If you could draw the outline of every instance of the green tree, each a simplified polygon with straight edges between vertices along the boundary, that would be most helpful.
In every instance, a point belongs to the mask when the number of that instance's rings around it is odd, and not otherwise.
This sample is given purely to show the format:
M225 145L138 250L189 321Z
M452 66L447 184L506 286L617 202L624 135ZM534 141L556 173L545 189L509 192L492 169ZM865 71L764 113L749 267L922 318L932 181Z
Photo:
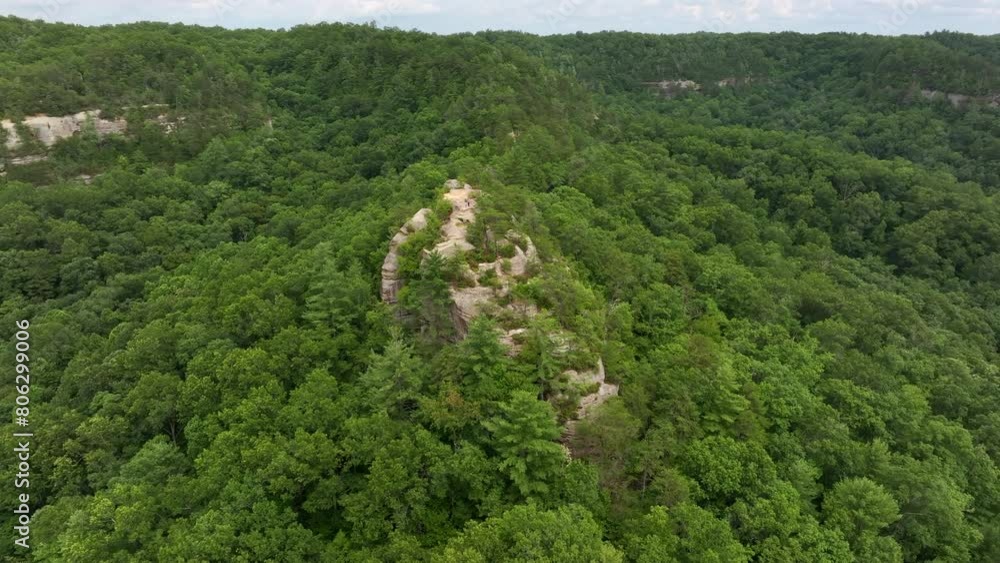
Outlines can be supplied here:
M688 503L683 503L671 508L655 506L648 513L630 526L624 541L626 555L630 561L645 563L674 561L696 563L713 563L745 562L750 560L751 552L738 542L727 523L716 518L708 511Z
M850 543L852 550L859 561L902 562L902 552L899 546L892 538L881 535L886 528L897 521L900 516L897 504L890 494L881 486L867 478L856 478L839 481L825 496L823 502L823 517L825 525L838 529Z
M552 482L559 477L568 460L565 451L555 440L560 436L553 409L547 402L541 401L529 392L519 391L512 394L511 399L500 406L500 414L483 423L492 436L492 444L499 458L501 471L510 479L519 495L524 498L543 497L550 489Z
M534 504L516 506L500 515L478 523L470 523L462 534L449 541L444 549L431 558L436 563L483 562L519 562L540 561L555 563L585 562L602 563L619 562L623 560L621 552L611 545L602 541L601 529L589 512L577 505L570 505L554 510L543 510Z

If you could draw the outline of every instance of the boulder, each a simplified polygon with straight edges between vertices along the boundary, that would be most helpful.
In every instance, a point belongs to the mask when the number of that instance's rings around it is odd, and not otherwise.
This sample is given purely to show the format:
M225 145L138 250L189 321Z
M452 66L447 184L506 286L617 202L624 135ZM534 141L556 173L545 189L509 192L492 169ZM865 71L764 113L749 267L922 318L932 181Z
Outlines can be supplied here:
M465 288L452 288L450 291L453 303L451 318L459 338L463 338L467 335L469 325L474 317L480 313L484 305L492 301L495 297L494 290L488 287L477 286Z

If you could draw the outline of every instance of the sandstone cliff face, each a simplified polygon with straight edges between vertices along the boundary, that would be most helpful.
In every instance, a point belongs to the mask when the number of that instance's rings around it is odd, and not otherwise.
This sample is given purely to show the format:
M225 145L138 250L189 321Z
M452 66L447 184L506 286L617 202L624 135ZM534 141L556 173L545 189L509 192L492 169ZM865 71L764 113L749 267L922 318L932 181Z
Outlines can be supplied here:
M127 121L121 117L111 120L102 119L100 110L90 110L64 116L57 116L37 115L26 118L22 123L29 128L41 143L46 147L50 147L58 141L72 136L83 129L88 121L92 121L97 132L101 136L118 133L124 133L127 127ZM9 120L3 120L0 124L7 132L6 145L8 149L14 149L21 145L23 140L19 138L16 130L15 123Z
M41 144L46 150L61 140L71 137L84 129L88 123L92 123L99 137L115 134L124 134L129 126L125 118L103 119L100 110L88 110L64 116L50 116L42 114L28 117L21 122ZM1 120L0 125L6 134L5 147L11 151L24 147L26 139L22 139L17 130L17 124L10 120ZM0 176L6 175L5 165L19 166L47 160L49 155L43 151L36 154L23 155L7 158L6 163L0 162ZM168 133L172 133L180 122L184 122L184 116L172 120L163 112L150 121L159 125ZM167 104L149 104L140 107L144 109L159 108L167 108Z
M971 96L966 94L942 92L937 90L927 89L923 89L919 92L926 99L932 100L938 98L945 98L952 106L957 108L966 106L972 103L984 104L990 107L1000 107L1000 93L995 93L985 96Z
M665 80L667 79L653 82L643 82L641 84L654 88L662 95L668 98L672 98L683 92L689 91L698 92L702 90L702 85L692 80L683 79ZM732 77L728 77L715 81L716 85L721 88L726 87L734 87L741 84L749 84L760 80L748 76L743 78Z
M571 381L586 387L597 385L597 389L593 392L581 398L577 415L578 419L586 417L588 413L605 402L610 398L618 394L618 385L606 382L606 375L603 360L599 358L596 369L592 371L580 373L572 372L570 374Z
M513 276L524 275L528 258L525 251L515 245L515 252L523 257L519 262L520 267L519 272L512 266L510 272L505 271L501 260L477 264L474 272L471 268L466 274L467 279L472 283L472 287L452 287L450 291L453 303L452 320L458 335L462 339L467 334L470 323L486 306L505 296L509 291ZM468 227L474 222L477 208L476 197L480 192L467 184L462 185L454 180L447 182L448 191L443 198L451 204L451 211L448 221L441 227L442 241L435 245L434 251L445 257L451 257L474 250L474 246L468 242ZM498 282L492 286L479 284L484 275L492 275ZM537 256L533 245L529 248Z
M398 300L398 293L404 282L398 275L399 265L398 249L408 239L411 234L426 228L431 210L423 207L408 221L403 225L390 241L390 248L382 266L381 298L384 302L395 304Z
M666 97L671 98L685 91L701 91L701 85L695 81L689 80L663 80L655 82L644 82L643 84L657 88L660 94Z
M511 290L516 283L530 276L534 265L539 263L538 250L526 234L509 231L501 238L488 234L488 240L513 246L513 257L466 266L465 282L449 288L452 301L451 319L459 338L464 338L473 319L482 313L499 314L523 320L539 314L535 304L509 299ZM424 249L425 255L435 252L445 257L455 257L476 249L468 240L468 229L476 220L478 190L456 180L450 180L444 185L448 189L443 198L450 204L451 210L447 221L441 226L439 238L431 249ZM422 209L392 237L382 269L382 300L391 304L397 303L399 291L406 282L399 275L398 249L413 233L426 227L429 209ZM564 374L570 383L586 394L581 398L576 414L577 419L588 416L590 412L618 393L618 386L607 382L603 361L599 357L594 369L581 372L567 370ZM508 325L499 337L511 356L519 355L521 348L520 340L528 330L523 326ZM559 343L557 353L564 355L570 352L572 335L561 331L550 336ZM567 431L573 433L573 420L567 424Z
M473 287L451 288L451 295L454 303L452 317L457 333L464 338L472 319L482 312L484 307L507 296L516 280L527 276L531 264L538 261L537 251L530 238L525 235L520 235L510 232L504 240L512 242L514 249L514 256L509 259L499 259L493 262L479 263L475 272L469 272L469 276L475 283ZM519 302L511 302L503 308L526 317L534 317L538 311L533 305ZM492 286L483 286L479 284L484 275L491 275L496 281ZM521 244L513 243L512 240L519 240ZM522 250L521 243L526 247ZM507 337L511 331L502 338Z
M508 238L517 240L521 244L514 244L514 255L510 260L509 272L504 270L504 260L478 264L474 272L470 267L466 273L468 286L449 288L453 303L451 317L457 335L464 339L471 321L488 305L507 295L515 277L522 276L528 271L529 264L538 259L537 251L529 237L510 232ZM439 238L432 249L425 249L425 254L435 252L444 257L451 258L476 249L468 240L468 228L475 222L477 206L476 200L479 190L455 180L449 180L445 186L449 189L442 198L450 204L451 210L448 218L441 227ZM398 293L406 281L398 275L399 267L398 248L407 240L410 234L426 227L429 209L422 209L405 225L397 233L390 242L390 249L383 263L381 297L386 303L395 304L398 300ZM496 282L489 285L479 284L484 275L494 276Z

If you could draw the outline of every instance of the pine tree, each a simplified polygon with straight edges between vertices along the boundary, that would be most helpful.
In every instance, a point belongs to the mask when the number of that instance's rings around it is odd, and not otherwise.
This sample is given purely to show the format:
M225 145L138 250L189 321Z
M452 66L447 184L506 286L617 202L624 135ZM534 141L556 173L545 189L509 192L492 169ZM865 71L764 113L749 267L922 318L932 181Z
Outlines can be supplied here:
M503 404L501 408L502 414L484 422L484 426L492 433L494 445L501 460L500 469L508 475L521 496L528 498L548 492L550 483L558 477L567 460L563 448L554 441L560 436L553 408L546 402L540 401L531 392L519 391L514 393L510 401Z

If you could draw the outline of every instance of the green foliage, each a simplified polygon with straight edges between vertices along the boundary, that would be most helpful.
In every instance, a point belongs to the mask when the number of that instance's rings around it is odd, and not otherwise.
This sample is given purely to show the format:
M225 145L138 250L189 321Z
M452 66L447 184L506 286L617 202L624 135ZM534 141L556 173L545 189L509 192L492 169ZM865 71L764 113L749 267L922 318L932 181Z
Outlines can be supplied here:
M557 510L543 511L534 504L514 506L502 515L468 527L462 534L451 540L441 553L434 556L431 560L436 563L469 562L524 562L535 561L557 563L583 562L606 563L623 561L622 554L616 548L602 541L600 527L586 510L576 505L568 505Z
M626 538L626 550L629 560L641 563L659 561L700 562L745 562L750 560L750 554L733 536L728 525L712 516L710 512L690 504L681 504L669 509L662 507L655 507L634 525L633 529Z
M524 498L543 497L550 489L552 484L560 475L567 461L564 449L554 441L561 435L556 425L555 414L549 404L539 400L529 392L519 391L514 393L509 401L502 404L500 414L483 423L492 436L492 442L497 451L500 462L499 469L508 476L519 495Z
M837 483L824 499L823 504L824 523L828 526L839 530L850 543L858 560L869 561L902 561L902 553L898 544L892 538L879 535L882 530L900 519L897 503L882 486L866 478L844 480Z
M498 339L497 328L487 317L482 316L474 319L465 338L458 347L458 362L460 382L467 395L488 405L494 405L508 399L513 391L523 386L512 367L505 348Z
M449 290L447 263L437 252L431 252L422 263L415 277L408 282L399 295L400 306L414 317L423 340L428 344L439 345L450 339L455 329L451 320L452 299Z

